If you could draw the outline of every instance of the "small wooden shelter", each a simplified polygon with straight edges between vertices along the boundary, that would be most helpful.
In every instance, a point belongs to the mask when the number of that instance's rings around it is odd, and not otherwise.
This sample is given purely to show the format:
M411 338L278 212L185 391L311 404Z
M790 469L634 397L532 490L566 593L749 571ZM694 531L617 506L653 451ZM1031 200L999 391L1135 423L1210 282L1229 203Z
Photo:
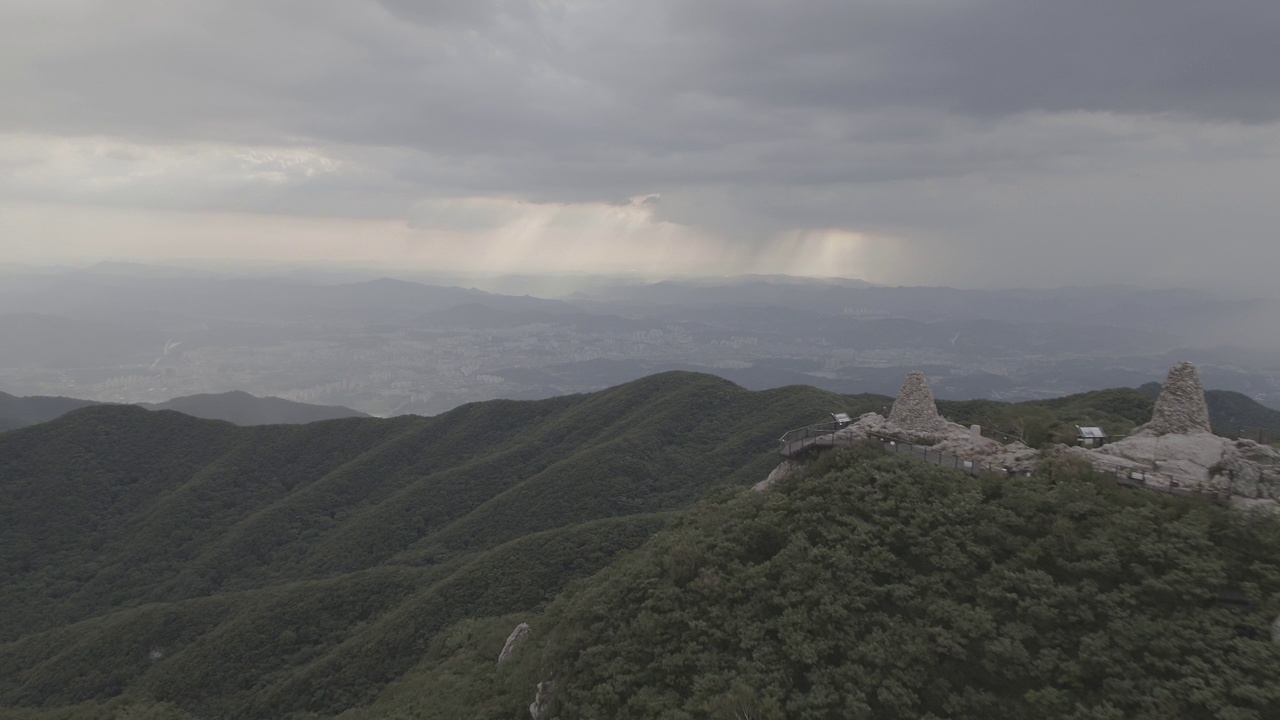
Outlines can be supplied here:
M1081 426L1076 426L1077 432L1077 441L1080 446L1085 447L1099 447L1109 441L1109 436L1101 427Z

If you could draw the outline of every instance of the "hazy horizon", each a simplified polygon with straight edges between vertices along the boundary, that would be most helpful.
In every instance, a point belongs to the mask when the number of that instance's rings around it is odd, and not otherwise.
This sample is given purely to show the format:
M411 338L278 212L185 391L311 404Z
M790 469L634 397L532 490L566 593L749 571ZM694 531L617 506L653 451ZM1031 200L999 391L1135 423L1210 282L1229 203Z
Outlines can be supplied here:
M634 275L426 274L407 269L287 266L105 264L0 270L0 390L17 395L63 395L110 402L162 402L175 397L239 390L309 403L343 405L374 415L435 414L467 402L498 398L531 399L596 390L669 369L714 373L752 389L806 384L843 393L894 393L907 370L924 369L943 399L1027 400L1156 381L1176 362L1190 359L1201 365L1209 388L1237 390L1273 406L1280 401L1280 349L1274 332L1280 300L1192 290L1147 290L1130 286L989 290L871 285L862 281L784 276L703 276L656 283Z
M1037 286L1018 284L965 285L958 283L878 283L859 277L834 275L757 272L722 272L690 270L685 272L649 273L630 271L553 270L542 272L431 269L364 263L273 261L246 259L200 259L173 257L133 259L110 257L57 262L35 260L0 262L0 275L47 274L93 272L110 275L179 276L187 274L223 278L253 278L316 281L326 284L353 283L387 279L431 285L467 287L497 294L510 294L504 288L511 282L570 289L527 293L541 297L560 297L601 282L644 285L671 282L737 282L754 279L771 282L784 281L863 285L867 287L973 290L994 292L1028 290L1044 291L1133 289L1148 291L1181 290L1206 293L1223 298L1280 298L1279 287L1199 286L1192 284L1142 282L1140 277L1131 282L1083 282Z

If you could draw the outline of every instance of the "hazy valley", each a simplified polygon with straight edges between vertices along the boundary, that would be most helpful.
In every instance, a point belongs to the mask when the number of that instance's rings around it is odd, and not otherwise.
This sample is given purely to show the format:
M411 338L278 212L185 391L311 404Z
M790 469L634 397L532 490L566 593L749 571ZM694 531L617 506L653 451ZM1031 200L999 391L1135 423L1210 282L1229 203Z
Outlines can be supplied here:
M373 415L436 414L464 403L494 398L533 399L601 389L657 372L679 369L714 373L754 390L803 383L838 392L893 394L907 369L924 369L940 398L1024 400L1155 381L1177 360L1197 361L1209 388L1242 392L1272 407L1280 407L1280 351L1275 346L1276 301L1191 292L1108 288L998 291L873 287L864 283L771 277L652 283L580 277L580 291L540 298L386 279L343 282L328 276L288 279L218 276L192 271L113 265L89 270L4 275L0 287L0 390L15 395L63 395L108 402L163 402L175 397L238 390L312 404L345 406ZM513 279L506 286L539 288L536 279Z

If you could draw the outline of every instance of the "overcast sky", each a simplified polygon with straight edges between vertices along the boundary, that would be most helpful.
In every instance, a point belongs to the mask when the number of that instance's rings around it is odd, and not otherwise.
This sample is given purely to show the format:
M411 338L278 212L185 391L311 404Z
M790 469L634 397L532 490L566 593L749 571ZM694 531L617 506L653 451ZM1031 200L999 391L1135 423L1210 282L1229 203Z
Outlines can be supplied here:
M482 271L637 271L654 274L769 272L860 277L877 282L985 286L1131 283L1271 289L1280 264L1280 4L1275 0L622 0L593 2L502 0L6 0L0 4L0 261L240 258Z

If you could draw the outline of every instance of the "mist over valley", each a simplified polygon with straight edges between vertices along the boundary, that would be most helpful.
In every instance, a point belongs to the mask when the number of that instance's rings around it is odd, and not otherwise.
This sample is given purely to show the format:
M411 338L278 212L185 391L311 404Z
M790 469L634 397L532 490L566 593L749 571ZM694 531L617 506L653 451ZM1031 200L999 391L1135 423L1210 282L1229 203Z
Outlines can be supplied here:
M1028 400L1155 381L1178 359L1196 360L1210 388L1242 392L1272 407L1280 406L1280 354L1268 347L1274 337L1252 319L1276 302L1188 291L1115 287L993 291L919 287L881 287L845 281L760 276L647 283L621 279L582 278L585 290L544 298L390 279L341 282L227 275L119 265L107 268L4 275L0 290L0 390L15 395L62 395L105 402L164 402L176 397L236 390L312 404L344 406L373 415L438 414L463 403L497 398L530 399L597 390L658 372L679 369L714 373L754 390L803 383L838 392L893 394L907 369L924 369L942 399Z

